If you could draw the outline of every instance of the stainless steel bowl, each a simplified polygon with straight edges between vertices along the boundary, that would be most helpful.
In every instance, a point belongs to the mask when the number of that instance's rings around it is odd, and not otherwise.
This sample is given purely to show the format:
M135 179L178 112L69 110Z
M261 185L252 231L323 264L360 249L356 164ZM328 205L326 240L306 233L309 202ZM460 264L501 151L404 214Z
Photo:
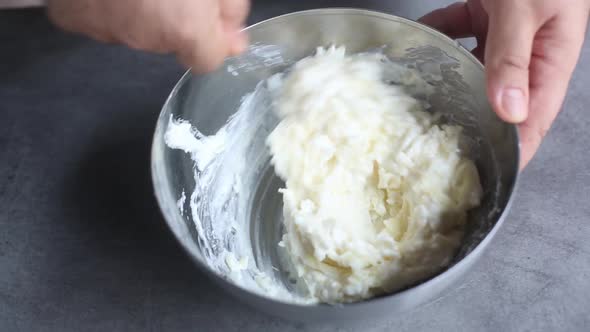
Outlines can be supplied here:
M246 28L254 45L242 56L226 60L224 67L216 72L203 76L194 76L188 71L177 84L164 106L157 123L152 150L152 173L156 196L167 223L178 240L198 265L225 289L242 300L269 313L291 319L308 321L345 320L390 315L404 311L437 297L459 279L478 259L502 223L511 201L518 174L519 146L516 128L501 121L493 112L487 102L483 66L466 50L457 43L436 31L410 20L371 11L348 9L323 9L295 13L274 18ZM464 242L451 266L442 273L411 288L392 294L357 303L334 306L330 305L301 305L279 301L241 287L222 277L206 263L195 226L190 213L181 213L176 204L183 191L189 193L194 190L194 166L188 155L166 148L164 137L171 116L188 120L206 135L215 133L237 109L243 96L254 89L258 82L286 69L297 60L312 54L318 46L345 45L350 53L379 49L390 58L418 70L429 81L436 91L428 100L435 111L443 113L448 120L463 125L471 141L471 153L477 164L485 191L484 201L481 207L471 213ZM281 183L268 166L266 172L261 172L259 184L269 190L252 189L252 205L246 217L252 231L272 233L264 236L252 235L253 246L265 252L273 251L278 241L281 205L281 200L275 190ZM259 139L264 139L269 131L261 130ZM258 264L264 264L261 260L268 257L255 257ZM268 165L268 161L255 167Z

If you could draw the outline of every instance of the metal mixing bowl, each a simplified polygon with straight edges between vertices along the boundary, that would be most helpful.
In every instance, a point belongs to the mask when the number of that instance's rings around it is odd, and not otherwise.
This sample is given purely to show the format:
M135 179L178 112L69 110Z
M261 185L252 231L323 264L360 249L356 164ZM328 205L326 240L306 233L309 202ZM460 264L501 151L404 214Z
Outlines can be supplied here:
M287 318L308 321L363 318L402 312L439 296L465 273L478 259L502 223L510 204L518 173L519 148L516 128L501 121L492 111L487 101L483 66L466 50L457 43L438 32L410 20L371 11L348 9L322 9L295 13L274 18L247 28L253 46L242 56L226 60L224 67L210 75L194 76L188 71L174 88L159 117L153 143L152 156L152 172L156 195L165 218L174 235L198 265L225 289L246 302L267 312ZM448 121L463 125L471 143L471 156L475 159L485 192L484 200L481 207L471 212L463 244L450 267L438 275L415 286L396 293L357 303L341 305L300 305L277 300L241 287L221 276L207 264L191 214L180 212L177 203L183 191L189 194L194 190L194 165L189 155L165 147L164 137L171 116L188 120L206 135L215 133L238 108L244 95L254 90L258 82L286 69L297 60L312 54L318 46L333 45L344 45L350 53L379 49L390 58L420 72L436 91L428 100L434 110L444 114ZM273 252L280 236L281 197L275 190L282 184L264 158L264 152L260 152L262 163L251 167L260 168L258 186L262 188L252 188L251 207L243 218L250 224L251 239L256 252ZM263 128L258 133L257 141L263 141L269 131ZM260 257L255 257L257 264L265 264ZM268 234L261 236L255 232Z

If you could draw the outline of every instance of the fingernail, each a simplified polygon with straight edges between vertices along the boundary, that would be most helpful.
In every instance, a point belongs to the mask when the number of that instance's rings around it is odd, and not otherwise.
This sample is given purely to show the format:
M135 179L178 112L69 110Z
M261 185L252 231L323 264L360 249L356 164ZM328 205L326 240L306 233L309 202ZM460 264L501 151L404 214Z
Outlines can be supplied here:
M527 115L527 104L526 100L525 95L522 89L516 88L505 88L502 93L501 100L501 105L504 111L511 121L515 122L519 122L524 121Z

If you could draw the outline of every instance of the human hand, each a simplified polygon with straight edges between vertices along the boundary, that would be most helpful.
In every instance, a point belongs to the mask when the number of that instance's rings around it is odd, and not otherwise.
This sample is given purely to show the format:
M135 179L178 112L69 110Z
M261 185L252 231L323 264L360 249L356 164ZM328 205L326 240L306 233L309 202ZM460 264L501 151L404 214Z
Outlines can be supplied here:
M584 40L590 7L590 0L468 0L432 12L421 18L420 21L437 29L453 38L476 37L478 46L473 50L474 55L485 62L487 81L487 93L492 106L498 115L507 122L518 123L521 145L521 170L525 167L533 156L558 113L565 97L569 81L575 67Z
M88 35L101 41L122 43L134 48L163 53L175 53L181 62L199 72L212 71L221 64L225 57L241 53L247 46L247 36L241 30L249 11L249 0L174 0L170 1L152 0L48 0L48 15L59 26L67 30Z

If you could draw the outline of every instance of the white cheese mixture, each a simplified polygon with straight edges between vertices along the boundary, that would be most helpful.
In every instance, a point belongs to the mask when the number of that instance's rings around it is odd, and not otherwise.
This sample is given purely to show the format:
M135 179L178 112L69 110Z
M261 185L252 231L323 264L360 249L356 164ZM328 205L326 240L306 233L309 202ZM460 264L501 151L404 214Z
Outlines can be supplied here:
M281 121L268 139L275 171L287 184L283 190L285 233L281 242L293 266L293 272L306 286L312 298L328 303L356 301L403 288L435 274L449 264L462 238L467 210L479 205L483 193L474 162L462 156L459 146L462 134L459 126L437 124L434 115L423 110L421 104L400 87L386 84L382 79L383 65L376 55L346 56L343 48L332 48L327 50L319 49L316 55L302 60L295 65L293 71L285 77L276 106Z

